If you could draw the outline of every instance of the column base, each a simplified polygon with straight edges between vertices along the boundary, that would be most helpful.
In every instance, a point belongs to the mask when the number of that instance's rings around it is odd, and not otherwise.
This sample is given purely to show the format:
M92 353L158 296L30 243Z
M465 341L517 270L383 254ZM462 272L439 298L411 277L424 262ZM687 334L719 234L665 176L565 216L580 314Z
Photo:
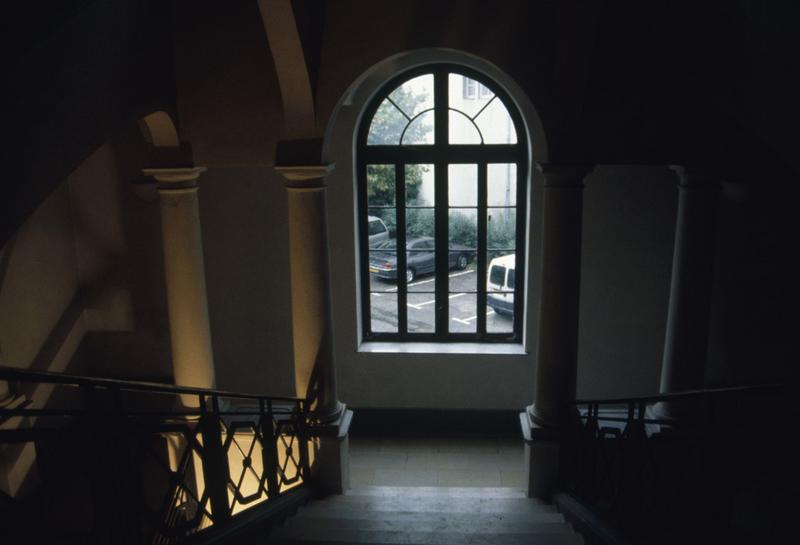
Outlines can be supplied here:
M647 417L654 419L663 420L662 427L672 427L680 425L683 422L690 422L697 417L698 414L702 414L702 404L693 400L682 400L678 401L660 401L647 408Z
M525 479L528 497L541 499L549 501L554 493L558 478L561 440L558 427L545 426L535 421L532 416L536 411L531 405L527 410L519 415L522 433L525 443Z
M311 484L315 493L320 496L344 493L350 486L349 455L349 429L354 411L346 409L343 404L338 418L332 422L311 425L308 430L309 436L317 442L317 446L311 470Z
M334 406L319 412L315 411L309 413L308 416L309 420L314 423L313 426L321 426L336 425L343 417L347 407L342 402L337 400Z

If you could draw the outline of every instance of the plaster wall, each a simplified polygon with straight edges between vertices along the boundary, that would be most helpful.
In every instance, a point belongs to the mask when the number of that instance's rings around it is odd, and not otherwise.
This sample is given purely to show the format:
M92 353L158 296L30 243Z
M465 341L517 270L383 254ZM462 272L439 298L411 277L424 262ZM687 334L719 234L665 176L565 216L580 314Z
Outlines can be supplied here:
M720 386L769 383L800 380L800 370L796 364L797 309L800 305L800 292L797 288L800 266L797 260L797 234L800 230L796 207L800 192L788 179L776 176L764 187L738 183L725 183L721 192L717 217L717 240L709 331L706 381L709 386ZM778 191L782 196L781 200L773 197Z
M670 281L677 193L674 176L667 167L602 166L588 177L584 198L584 215L579 343L578 396L648 395L658 391ZM351 220L342 211L352 194L335 186L329 192L334 284L340 287L333 293L340 397L354 407L460 409L518 409L532 402L535 381L535 328L539 288L533 272L528 298L526 354L371 353L359 351L355 278L343 278L354 273L355 254L350 241L354 233ZM540 190L534 181L533 214L539 214ZM534 216L532 234L540 236ZM536 252L537 240L531 240L531 251ZM539 271L535 261L530 268Z
M287 196L283 178L267 167L211 168L199 180L199 197L210 321L217 385L222 389L271 395L294 395L291 301L290 297L287 216Z
M275 144L283 132L279 90L264 28L256 1L242 2L220 2L177 0L175 4L176 13L175 66L176 74L175 83L178 99L178 122L181 140L191 142L195 161L205 166L264 165L272 163Z
M587 177L584 197L578 359L577 396L586 398L650 395L658 393L669 297L678 190L675 174L666 167L632 166L599 166Z
M72 303L78 284L78 272L68 186L64 183L46 199L17 231L0 253L0 364L29 369L37 361L47 370L50 361L41 353L48 338Z

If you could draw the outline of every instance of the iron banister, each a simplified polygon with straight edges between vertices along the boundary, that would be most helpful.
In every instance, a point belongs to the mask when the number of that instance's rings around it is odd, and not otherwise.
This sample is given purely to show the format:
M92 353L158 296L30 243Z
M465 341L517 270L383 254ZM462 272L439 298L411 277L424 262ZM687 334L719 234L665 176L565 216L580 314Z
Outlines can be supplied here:
M800 383L786 382L788 383L773 383L748 386L726 387L696 390L691 390L640 397L593 399L584 399L573 401L569 405L622 405L643 403L648 404L663 401L670 401L704 397L714 395L752 394L771 393L786 389L794 389L800 392Z
M81 386L96 386L128 390L181 394L212 396L259 400L264 399L294 403L306 401L302 398L274 396L268 396L246 393L239 393L216 389L189 387L142 381L100 378L51 372L24 370L6 366L0 366L0 380L35 382Z
M40 493L65 500L74 493L71 485L64 487L65 475L78 480L88 515L80 521L85 532L75 540L95 542L90 536L107 536L114 544L125 536L125 543L172 545L196 533L199 539L211 527L216 532L230 532L239 522L278 508L286 503L287 493L307 487L311 478L308 403L303 398L277 397L137 381L109 379L0 367L0 379L33 387L34 396L24 404L0 408L0 446L13 467L23 467L22 476L36 463ZM64 532L58 517L42 517L36 512L37 524ZM21 484L15 484L11 495L18 494ZM186 407L187 397L198 399L190 401L196 407Z

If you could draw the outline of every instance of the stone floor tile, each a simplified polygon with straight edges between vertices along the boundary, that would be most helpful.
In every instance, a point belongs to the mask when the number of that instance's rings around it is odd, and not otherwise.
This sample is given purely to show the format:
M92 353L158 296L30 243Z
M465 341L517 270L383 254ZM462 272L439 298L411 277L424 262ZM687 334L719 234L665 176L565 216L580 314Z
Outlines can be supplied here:
M350 468L350 486L354 487L367 486L371 486L375 485L375 469L367 468Z
M374 485L379 486L432 486L437 484L437 475L435 470L425 469L375 469Z
M484 471L468 470L438 470L438 486L485 486L490 487L501 486L501 480L500 471L496 469L488 469Z
M500 470L501 478L501 482L502 486L514 487L521 488L525 488L525 474L524 470Z

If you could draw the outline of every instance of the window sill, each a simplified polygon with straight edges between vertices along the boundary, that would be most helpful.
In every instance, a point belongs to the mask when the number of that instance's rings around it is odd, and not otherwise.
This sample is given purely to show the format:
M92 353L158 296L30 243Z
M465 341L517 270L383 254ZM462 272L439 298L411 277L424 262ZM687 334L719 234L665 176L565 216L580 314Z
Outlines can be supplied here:
M518 343L447 343L425 342L362 342L358 348L359 353L396 353L419 354L461 354L506 355L524 355L528 354L523 345Z

